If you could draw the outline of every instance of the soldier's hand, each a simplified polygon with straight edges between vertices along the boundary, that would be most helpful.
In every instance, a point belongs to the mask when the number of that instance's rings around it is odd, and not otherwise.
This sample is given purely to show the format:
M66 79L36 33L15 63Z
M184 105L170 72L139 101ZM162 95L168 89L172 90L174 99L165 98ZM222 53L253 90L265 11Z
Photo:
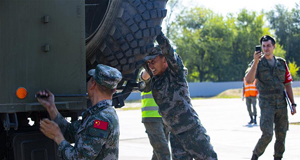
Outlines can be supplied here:
M294 106L292 106L293 110L294 111L290 114L294 115L296 112L296 107Z
M60 142L64 140L64 138L59 127L55 122L51 121L48 119L43 119L40 123L40 130L43 134L49 138L54 140L59 146Z
M164 35L162 31L161 34L160 34L156 37L156 41L157 41L159 45L163 45L166 41L166 37Z
M145 81L149 79L150 78L150 74L145 70L144 69L141 73L141 79Z
M52 108L50 107L55 107L55 105L54 100L55 102L54 95L48 90L41 90L36 93L36 97L39 103L41 103L41 105L43 105L47 110L50 109Z
M258 51L255 51L253 56L254 58L254 63L258 63L259 61L262 57L262 52Z

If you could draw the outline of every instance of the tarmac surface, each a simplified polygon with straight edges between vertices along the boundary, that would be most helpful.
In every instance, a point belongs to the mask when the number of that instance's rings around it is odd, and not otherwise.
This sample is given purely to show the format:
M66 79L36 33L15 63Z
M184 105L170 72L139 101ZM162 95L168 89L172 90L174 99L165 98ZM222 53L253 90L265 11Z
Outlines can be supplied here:
M259 125L260 119L260 110L257 104L258 125L247 125L250 120L247 110L245 102L240 99L203 99L199 100L192 100L194 108L197 112L202 123L211 139L211 143L214 147L214 149L218 155L218 160L251 160L252 152L258 140L261 136L261 133ZM136 110L125 110L117 109L117 113L119 117L121 135L120 136L119 160L151 160L152 154L152 148L150 144L144 127L141 121L141 113L140 109ZM286 139L286 149L282 160L300 160L300 125L294 125L290 124ZM272 140L266 149L265 153L258 160L272 160L273 158L275 138L274 135ZM297 113L293 116L289 113L289 123L300 122L300 110L298 106ZM125 109L127 106L133 107L140 107L140 103L126 103ZM295 97L295 102L300 104L300 97Z

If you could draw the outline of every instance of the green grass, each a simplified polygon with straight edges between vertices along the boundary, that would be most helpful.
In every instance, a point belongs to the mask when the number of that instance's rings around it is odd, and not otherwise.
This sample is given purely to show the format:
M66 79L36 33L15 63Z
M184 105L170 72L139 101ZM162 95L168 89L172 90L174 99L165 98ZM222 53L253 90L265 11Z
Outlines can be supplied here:
M195 97L191 99L193 100L198 100L212 98L241 98L242 96L242 89L230 89L223 92L216 96L212 97ZM119 109L124 110L140 110L141 108L140 100L132 100L130 101L125 101L125 106ZM293 88L294 97L295 96L300 96L300 87L296 87L298 88ZM298 125L300 124L295 124Z
M230 89L225 91L224 91L218 95L217 96L209 97L195 97L191 99L193 100L205 99L209 98L211 99L218 98L241 98L242 96L242 89Z
M223 92L216 96L214 97L217 98L241 98L242 96L242 89L230 89L228 90L227 90Z
M125 103L140 103L142 101L140 100L125 100Z
M141 108L141 100L125 100L125 106L124 106L121 108L118 109L123 110L125 111L128 110L140 110Z
M214 97L194 97L190 99L195 100L199 100L212 98Z
M294 123L289 123L292 125L300 125L300 122L292 122Z
M126 111L131 110L140 110L142 108L140 107L127 107L126 105L123 107L118 109Z
M210 98L241 98L242 96L242 89L230 89L228 90L227 90L223 92L216 96ZM294 97L295 96L300 96L300 87L295 87L297 88L293 88Z

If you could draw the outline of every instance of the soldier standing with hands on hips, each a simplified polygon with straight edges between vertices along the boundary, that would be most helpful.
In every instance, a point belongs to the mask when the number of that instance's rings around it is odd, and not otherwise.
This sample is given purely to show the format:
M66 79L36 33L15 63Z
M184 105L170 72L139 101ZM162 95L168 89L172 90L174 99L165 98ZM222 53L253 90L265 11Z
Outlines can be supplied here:
M282 159L283 154L285 150L285 143L286 133L288 129L288 116L286 99L285 94L285 90L292 104L292 115L296 114L296 105L294 101L293 93L291 84L292 82L292 78L286 63L284 59L274 56L273 54L275 47L275 39L268 35L261 37L260 42L263 49L264 55L259 51L254 52L254 61L250 64L251 68L245 77L247 83L252 83L256 77L257 81L257 87L260 95L259 98L259 104L261 111L260 128L262 132L262 136L257 143L253 151L253 154L251 160L257 160L259 156L263 154L268 144L271 142L273 134L273 123L275 123L275 132L276 138L275 147L274 160L278 160Z
M105 159L114 160L118 160L119 142L119 121L115 110L112 106L112 96L116 89L117 85L122 78L121 73L116 69L99 63L96 68L89 71L87 75L91 76L87 79L87 92L92 105L82 114L82 120L78 120L69 124L62 115L58 111L55 105L54 96L49 90L43 90L36 93L37 99L48 111L51 120L47 119L43 119L40 124L40 131L49 138L54 140L58 146L58 158L66 160L76 159L79 160L100 160ZM76 143L73 147L70 143Z

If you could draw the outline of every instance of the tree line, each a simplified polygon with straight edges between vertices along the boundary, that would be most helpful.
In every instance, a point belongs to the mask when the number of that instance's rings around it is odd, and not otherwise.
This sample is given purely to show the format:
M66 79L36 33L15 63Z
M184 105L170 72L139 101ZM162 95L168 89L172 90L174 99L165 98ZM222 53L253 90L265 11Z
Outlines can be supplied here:
M182 58L189 71L188 78L189 82L199 82L211 81L215 82L230 81L242 81L249 63L252 61L256 45L259 45L259 41L260 37L267 34L276 38L276 47L274 55L285 58L288 64L289 68L294 80L300 80L298 75L300 71L298 66L300 63L300 13L299 4L296 3L294 8L289 11L284 5L278 5L271 11L264 13L263 11L259 13L242 9L238 14L229 14L225 17L215 13L211 10L203 7L196 7L189 10L183 11L176 15L175 20L167 24L167 35L175 46L177 52ZM173 6L172 10L177 2L176 0L172 0L168 3Z

